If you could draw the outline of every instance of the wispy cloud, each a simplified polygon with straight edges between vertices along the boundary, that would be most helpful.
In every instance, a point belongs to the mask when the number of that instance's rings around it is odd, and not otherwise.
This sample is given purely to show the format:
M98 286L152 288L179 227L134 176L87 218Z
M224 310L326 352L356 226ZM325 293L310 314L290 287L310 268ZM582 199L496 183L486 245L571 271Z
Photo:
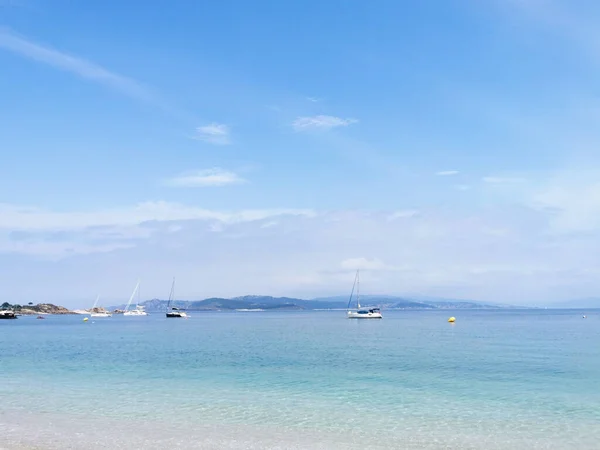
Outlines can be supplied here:
M600 230L600 172L596 170L586 170L582 169L575 172L566 171L562 173L558 173L551 179L525 186L522 193L526 200L527 205L548 215L552 232L568 234L582 232L588 233Z
M316 97L307 97L307 100L311 102L316 103L321 101L321 99Z
M436 172L436 176L451 176L458 175L459 173L459 171L455 170L443 170L445 171L440 171Z
M388 216L388 220L394 220L404 218L411 218L417 216L420 212L416 210L401 210L395 212Z
M164 202L148 202L130 208L90 211L59 212L0 204L0 262L3 255L8 253L34 256L46 259L57 260L76 255L87 255L97 253L106 253L123 249L130 249L145 245L148 240L161 236L169 241L168 245L176 248L180 246L181 235L188 233L191 223L196 232L210 232L217 229L222 231L243 223L256 222L260 225L288 215L302 214L308 217L315 215L311 210L245 210L234 212L223 212ZM256 225L250 225L249 229L257 229Z
M80 77L102 84L119 91L129 96L146 101L154 100L154 95L149 89L132 79L110 71L102 66L34 42L16 34L7 29L0 28L0 48L11 52L28 59L47 64L54 67L74 74Z
M330 211L317 214L309 210L261 210L217 211L166 202L152 202L120 209L59 212L0 204L0 264L3 274L15 282L7 284L8 296L31 288L31 294L39 295L42 288L48 295L61 296L66 277L77 276L83 286L101 282L108 275L117 285L131 279L142 266L149 280L147 292L164 288L163 278L166 271L190 280L187 295L236 295L266 291L273 294L314 296L344 292L352 282L351 270L363 269L370 292L405 294L418 292L424 295L487 299L516 303L546 300L571 295L588 295L600 289L598 274L600 270L598 228L578 234L552 235L547 232L556 208L571 208L570 195L586 198L598 192L576 190L539 199L553 210L536 210L502 204L497 209L486 208L465 213L452 209L430 210L418 220L386 221L391 212ZM29 261L24 255L54 260L53 264ZM42 284L26 284L23 276L45 280ZM590 205L582 203L571 211L574 217ZM204 274L201 285L193 284L199 270ZM247 271L259 258L262 264L254 270ZM81 293L69 292L74 299ZM233 286L229 281L233 277L237 280ZM110 284L115 294L120 290Z
M509 6L548 28L558 34L571 41L581 51L588 54L596 63L600 63L600 33L595 19L598 11L589 10L587 14L576 10L579 5L575 2L547 0L541 1L509 0L500 4L504 7ZM589 4L594 5L595 1Z
M244 183L246 181L235 173L231 171L225 170L217 167L193 172L185 173L165 181L165 184L172 187L210 187L221 186Z
M228 224L259 220L282 215L298 215L311 216L315 214L313 210L301 209L281 209L263 210L257 209L243 210L236 212L223 212L169 202L159 201L141 203L127 208L117 208L102 210L61 212L51 211L39 208L18 206L7 204L0 204L0 230L7 230L11 231L20 230L36 231L63 230L77 230L92 227L132 226L154 221L165 222L171 222L191 220L210 221L215 221Z
M388 267L384 262L377 258L370 259L362 257L356 258L351 258L343 260L340 264L340 267L345 270L357 270L361 269L366 270L384 270Z
M338 127L344 127L358 122L357 119L348 118L346 119L338 117L326 115L316 115L318 116L306 117L299 117L291 124L296 131L303 131L315 129L327 130Z
M523 178L513 177L491 176L482 177L482 181L489 184L514 184L523 183L527 181Z
M267 223L262 224L260 228L271 228L276 226L280 223L276 221L271 221L269 222L265 222Z
M230 136L230 130L228 126L224 124L214 123L210 123L210 124L198 127L196 130L196 134L193 139L195 139L210 143L216 145L227 145L231 143Z
M342 261L341 260L340 267L343 271L350 271L363 270L371 272L395 272L410 271L410 266L406 265L392 265L388 264L379 258L372 258L358 257L356 258L349 258Z

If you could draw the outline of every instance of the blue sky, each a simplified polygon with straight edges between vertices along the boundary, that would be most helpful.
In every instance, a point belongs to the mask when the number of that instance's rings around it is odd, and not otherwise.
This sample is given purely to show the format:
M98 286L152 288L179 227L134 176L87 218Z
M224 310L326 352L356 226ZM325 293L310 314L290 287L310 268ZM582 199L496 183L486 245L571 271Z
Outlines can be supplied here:
M277 1L165 2L0 0L0 279L5 297L21 302L46 300L76 306L92 303L98 292L109 302L125 300L139 277L146 297L166 297L174 274L182 298L255 294L314 296L344 293L350 289L355 268L363 268L364 290L373 293L433 295L535 305L600 293L600 109L597 80L600 70L600 4L590 1L539 0L439 1Z

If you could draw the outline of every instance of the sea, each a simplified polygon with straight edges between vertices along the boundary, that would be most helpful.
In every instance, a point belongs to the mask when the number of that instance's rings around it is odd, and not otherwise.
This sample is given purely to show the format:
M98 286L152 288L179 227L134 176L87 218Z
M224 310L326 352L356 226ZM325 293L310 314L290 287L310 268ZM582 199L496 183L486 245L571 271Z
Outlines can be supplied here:
M190 312L190 319L166 319L163 314L135 317L91 318L85 323L82 316L46 316L45 321L30 317L0 321L0 449L289 449L600 449L600 311L554 310L501 310L384 311L384 320L347 320L344 311L276 312ZM448 323L449 316L456 316L456 323Z

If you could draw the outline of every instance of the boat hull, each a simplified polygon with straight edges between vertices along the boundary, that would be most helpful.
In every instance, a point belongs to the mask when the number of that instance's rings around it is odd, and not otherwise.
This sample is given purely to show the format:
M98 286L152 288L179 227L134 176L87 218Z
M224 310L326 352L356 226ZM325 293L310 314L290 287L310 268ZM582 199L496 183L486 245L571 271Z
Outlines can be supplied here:
M188 317L186 313L184 312L170 312L166 313L166 315L167 318L186 318Z
M3 312L1 313L0 314L0 320L3 319L17 319L17 315L12 312Z
M383 319L382 314L377 312L373 313L364 313L352 312L348 312L347 317L350 319Z
M92 312L91 317L98 318L105 318L113 316L111 315L113 314L105 313L93 313Z

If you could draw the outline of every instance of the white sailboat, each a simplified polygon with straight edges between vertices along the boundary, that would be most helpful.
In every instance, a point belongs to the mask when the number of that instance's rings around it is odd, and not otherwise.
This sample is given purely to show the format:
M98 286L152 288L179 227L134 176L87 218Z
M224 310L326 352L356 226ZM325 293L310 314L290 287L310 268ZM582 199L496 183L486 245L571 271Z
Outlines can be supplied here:
M139 279L127 304L123 314L125 316L146 316L147 312L145 311L143 306L139 305L140 293L139 286L140 288L140 282ZM135 309L129 310L130 306L137 292L137 296L136 305Z
M93 317L98 318L102 318L111 317L112 315L111 313L104 311L95 311L96 308L100 297L100 295L98 295L91 310L90 311L90 316Z
M174 276L167 306L166 315L167 318L189 318L185 311L181 311L180 309L175 307L171 307L171 303L175 301L174 300L175 277Z
M382 315L380 309L375 307L371 308L365 308L361 307L360 302L360 283L359 270L357 270L353 287L347 309L347 318L358 319L382 319ZM352 302L352 298L355 290L356 290L356 296L357 308L352 310L350 307Z

